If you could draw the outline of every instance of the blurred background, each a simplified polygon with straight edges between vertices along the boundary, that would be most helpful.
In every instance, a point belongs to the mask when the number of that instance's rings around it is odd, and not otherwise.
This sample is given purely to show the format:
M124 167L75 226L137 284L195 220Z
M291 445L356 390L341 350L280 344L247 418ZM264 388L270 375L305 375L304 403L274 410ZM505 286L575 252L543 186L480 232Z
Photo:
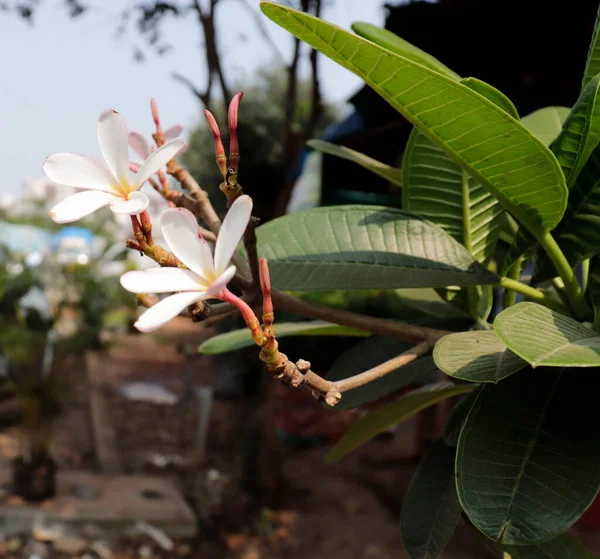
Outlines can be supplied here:
M120 274L155 264L124 246L132 226L106 209L70 226L55 225L47 210L73 191L44 178L41 165L47 155L60 150L97 156L96 119L101 110L112 107L124 115L130 129L151 135L150 96L157 99L164 127L182 124L188 148L180 160L210 194L219 213L225 212L213 144L201 112L208 107L224 124L227 104L239 89L245 92L240 111L241 182L262 221L316 206L355 203L401 206L400 189L352 163L310 150L305 141L315 137L352 148L399 168L411 126L356 77L292 38L261 15L257 0L0 0L0 49L4 54L0 79L1 165L0 214L0 557L50 557L354 558L404 558L398 521L404 494L419 458L440 429L444 410L434 409L368 443L337 465L324 465L323 455L363 411L325 409L306 392L273 384L252 349L206 356L197 349L210 336L243 326L236 318L209 325L180 317L153 334L141 335L131 326L140 312L134 297L119 286ZM481 78L510 96L522 117L547 105L571 106L576 100L598 5L597 0L550 4L537 0L475 1L288 0L288 4L348 28L353 21L366 21L389 29L434 56L462 76ZM395 291L306 293L301 296L342 308L397 319L419 319L434 327L461 329L461 317L432 313L424 320L405 289ZM325 375L357 346L356 338L285 338L281 347L291 358L310 356L315 371ZM472 534L459 527L445 555L448 559L487 557L489 552ZM590 548L600 551L598 507L594 504L575 529ZM168 204L147 185L155 224ZM278 314L277 321L300 318Z

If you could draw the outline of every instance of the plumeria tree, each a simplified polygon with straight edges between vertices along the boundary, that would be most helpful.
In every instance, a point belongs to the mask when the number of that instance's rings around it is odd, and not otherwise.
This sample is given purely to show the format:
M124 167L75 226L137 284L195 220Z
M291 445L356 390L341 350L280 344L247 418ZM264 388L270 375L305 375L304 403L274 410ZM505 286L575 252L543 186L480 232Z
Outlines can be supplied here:
M362 416L327 455L333 462L397 423L443 401L455 402L442 434L425 455L405 498L402 524L404 544L411 558L439 557L461 517L502 557L594 557L566 532L593 502L600 487L600 426L595 416L600 350L598 247L599 140L600 42L596 25L579 99L572 108L550 107L522 118L502 92L475 78L463 78L434 58L388 32L366 24L355 24L353 33L286 6L264 1L261 6L266 16L360 77L414 125L400 172L361 154L319 142L314 147L345 157L403 186L403 210L361 205L320 208L279 218L261 226L252 215L252 201L242 190L237 124L241 93L233 97L228 113L229 149L228 158L216 119L207 111L228 210L222 223L204 190L176 160L184 142L163 132L156 104L152 103L155 148L135 149L146 160L133 166L137 174L130 179L125 122L117 112L104 111L97 125L104 164L67 153L49 156L44 168L53 180L86 189L54 207L53 218L62 222L73 221L105 205L131 216L133 235L127 245L156 261L160 267L125 274L120 282L148 308L135 324L143 332L152 331L183 312L197 321L240 313L249 328L208 339L199 350L211 354L256 345L270 375L293 388L308 387L319 401L335 410L356 407L404 389L404 394ZM289 291L394 289L422 316L419 322L388 320L337 309L295 297ZM308 354L290 359L279 350L279 337L306 334L365 337L339 359L325 377L312 370ZM170 202L159 223L168 248L155 244L142 186L146 179ZM286 311L312 320L295 323L276 323L276 311ZM444 378L416 389L406 388L427 382L434 374ZM456 320L441 330L440 316ZM174 293L161 301L146 294ZM173 188L166 174L180 185ZM133 147L142 145L133 135Z

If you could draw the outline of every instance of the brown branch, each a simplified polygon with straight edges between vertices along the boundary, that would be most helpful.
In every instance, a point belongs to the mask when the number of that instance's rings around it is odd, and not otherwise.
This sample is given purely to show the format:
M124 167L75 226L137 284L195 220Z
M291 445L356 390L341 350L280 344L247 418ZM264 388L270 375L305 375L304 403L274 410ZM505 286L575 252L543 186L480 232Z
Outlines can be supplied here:
M203 190L197 182L187 170L182 168L174 159L167 163L167 171L172 176L181 184L181 186L191 194L195 203L193 213L203 221L213 233L217 234L220 229L221 222L210 202L207 192ZM175 199L170 199L177 204L180 199L183 207L187 207L183 204L189 204L189 201L174 196Z
M243 240L247 255L254 291L257 296L258 301L260 301L260 288L261 284L260 279L260 270L257 246L256 227L258 223L259 219L252 216L243 237Z
M409 341L416 342L426 341L433 345L442 337L453 332L440 330L383 319L368 316L319 304L306 301L275 289L272 292L274 306L280 309L309 318L322 320L349 327L365 330L376 334L389 336Z
M429 351L431 348L430 342L424 341L398 356L386 361L375 367L357 375L342 380L334 383L340 393L342 393L360 387L382 377L399 368L415 360Z
M310 362L301 359L294 363L290 361L286 355L276 350L275 355L263 349L260 355L261 359L266 363L269 371L275 380L279 380L285 384L297 387L304 385L310 388L315 396L325 401L329 406L333 407L340 401L343 393L363 386L386 375L411 362L426 353L432 348L429 342L422 342L400 355L383 363L376 367L354 376L335 382L328 381L312 371Z
M211 103L210 94L211 81L210 77L207 91L203 92L195 86L195 85L191 80L179 73L173 72L171 75L173 79L181 83L187 87L198 99L204 106L205 108L209 109Z
M262 14L253 9L248 0L239 0L247 9L254 21L254 26L260 33L265 41L268 43L270 50L275 56L279 64L284 65L285 61L285 58L278 46L271 37L265 24L266 19L262 15Z
M198 0L194 0L192 7L196 13L204 34L205 50L204 49L209 77L209 81L206 94L209 100L212 87L212 76L216 75L220 84L225 111L226 113L231 96L230 91L226 82L218 51L216 40L215 19L215 7L217 4L217 0L211 0L210 7L208 12L204 12Z

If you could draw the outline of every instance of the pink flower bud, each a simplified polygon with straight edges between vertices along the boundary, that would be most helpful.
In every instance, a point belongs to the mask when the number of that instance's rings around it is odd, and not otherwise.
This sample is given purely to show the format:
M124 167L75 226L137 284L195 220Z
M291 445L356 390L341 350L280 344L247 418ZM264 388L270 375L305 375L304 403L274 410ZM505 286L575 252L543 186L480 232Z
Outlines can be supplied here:
M209 110L205 110L204 113L210 130L214 138L216 158L217 164L224 179L227 177L227 162L224 147L221 138L220 130L215 118Z
M240 159L239 154L238 129L238 113L241 100L243 96L243 92L238 92L233 98L229 106L228 117L228 125L230 133L230 163L236 177L238 172Z

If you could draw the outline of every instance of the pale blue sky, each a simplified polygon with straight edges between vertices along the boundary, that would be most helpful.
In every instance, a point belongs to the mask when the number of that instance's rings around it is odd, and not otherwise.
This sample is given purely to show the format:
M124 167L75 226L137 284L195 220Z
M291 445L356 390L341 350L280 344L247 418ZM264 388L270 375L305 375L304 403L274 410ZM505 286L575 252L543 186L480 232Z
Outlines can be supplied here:
M125 2L118 0L89 0L99 6L76 21L69 20L60 0L44 0L32 27L15 17L0 14L0 50L3 54L0 76L0 166L3 170L0 193L17 192L24 179L42 176L41 166L47 154L58 151L71 151L94 156L99 154L94 126L99 113L106 108L116 109L124 115L130 128L150 134L152 122L149 111L149 97L154 96L159 104L165 126L177 123L190 127L198 121L200 112L198 102L185 88L169 76L174 70L188 76L201 86L205 76L198 28L194 21L175 21L165 26L165 36L175 49L164 56L149 55L145 63L134 63L132 45L143 45L142 39L133 31L127 36L115 39L116 17ZM253 22L239 0L223 0L218 24L221 31L226 17L232 44L222 47L227 75L249 76L257 68L273 62L267 46L253 29ZM354 21L360 20L382 25L384 19L383 0L337 0L322 13L324 18L346 28ZM345 99L360 86L361 80L322 56L321 74L325 98L330 99ZM292 42L289 35L265 18L267 26L280 49L289 54ZM247 36L246 42L235 42L240 32ZM258 7L259 0L249 0Z

